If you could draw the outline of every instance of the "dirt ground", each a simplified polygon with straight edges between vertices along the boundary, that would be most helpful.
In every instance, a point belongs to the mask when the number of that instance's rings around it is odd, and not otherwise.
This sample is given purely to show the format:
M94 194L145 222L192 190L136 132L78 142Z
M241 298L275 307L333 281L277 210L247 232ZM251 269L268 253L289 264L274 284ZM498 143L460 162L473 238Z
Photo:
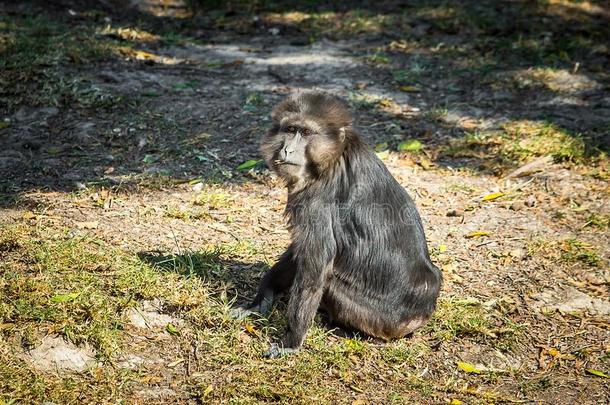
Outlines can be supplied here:
M498 403L601 404L610 402L610 243L609 169L610 127L610 3L590 1L445 1L305 3L296 7L292 2L202 2L193 9L178 1L0 2L0 225L0 403L59 403ZM280 302L269 319L234 321L227 315L231 304L253 297L259 277L290 242L282 214L286 197L281 182L259 162L258 141L269 125L269 110L287 94L304 89L326 90L349 101L358 130L417 203L435 263L443 270L444 282L436 318L411 338L381 345L362 336L343 337L318 318L300 354L274 361L260 357L270 341L283 334L285 302Z

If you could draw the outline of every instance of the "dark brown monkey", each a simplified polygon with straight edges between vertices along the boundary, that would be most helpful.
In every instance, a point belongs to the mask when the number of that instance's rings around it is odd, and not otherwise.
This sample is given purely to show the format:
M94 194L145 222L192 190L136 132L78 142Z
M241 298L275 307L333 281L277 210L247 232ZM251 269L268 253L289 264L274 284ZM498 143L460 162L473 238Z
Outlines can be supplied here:
M352 119L341 99L319 92L303 92L287 98L272 111L273 126L262 141L261 151L269 167L284 179L289 190L286 212L293 242L279 260L263 277L256 297L248 308L238 310L238 316L245 316L252 312L268 313L276 295L289 290L287 332L281 343L272 345L266 356L275 357L296 350L301 346L318 308L322 306L335 321L382 339L400 338L412 332L426 322L434 311L442 277L440 272L430 259L421 220L413 201L371 149L364 144L352 127Z

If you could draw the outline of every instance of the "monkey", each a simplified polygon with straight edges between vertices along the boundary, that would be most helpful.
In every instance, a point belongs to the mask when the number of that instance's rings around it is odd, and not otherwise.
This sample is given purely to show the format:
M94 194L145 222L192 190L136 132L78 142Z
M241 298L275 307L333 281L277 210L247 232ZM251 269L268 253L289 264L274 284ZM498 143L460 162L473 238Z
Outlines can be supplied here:
M414 202L370 147L366 145L353 127L353 120L345 103L337 97L320 91L306 91L289 96L271 112L272 126L262 140L260 150L267 164L286 184L288 195L285 211L292 242L276 263L266 273L260 282L257 294L249 306L237 309L233 316L242 318L254 313L268 314L278 294L289 292L286 334L279 344L273 343L265 355L272 358L298 351L319 308L328 313L332 321L385 341L407 336L428 321L435 309L442 280L442 273L431 261L421 219Z

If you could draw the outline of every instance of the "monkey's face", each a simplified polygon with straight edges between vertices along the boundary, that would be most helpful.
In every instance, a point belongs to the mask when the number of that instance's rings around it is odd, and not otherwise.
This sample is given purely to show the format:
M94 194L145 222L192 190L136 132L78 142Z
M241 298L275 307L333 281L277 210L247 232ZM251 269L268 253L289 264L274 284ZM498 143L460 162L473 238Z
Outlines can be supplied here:
M261 146L262 153L270 168L274 170L290 184L314 178L330 167L338 158L342 150L342 145L344 138L339 132L335 133L321 126L313 120L296 116L292 116L283 118L278 125L274 126L265 138Z
M279 104L272 112L273 126L264 138L261 145L261 151L269 167L275 171L286 180L289 185L299 182L303 185L309 180L318 178L335 164L343 153L346 135L351 124L351 117L342 101L332 96L319 92L304 92L289 97Z

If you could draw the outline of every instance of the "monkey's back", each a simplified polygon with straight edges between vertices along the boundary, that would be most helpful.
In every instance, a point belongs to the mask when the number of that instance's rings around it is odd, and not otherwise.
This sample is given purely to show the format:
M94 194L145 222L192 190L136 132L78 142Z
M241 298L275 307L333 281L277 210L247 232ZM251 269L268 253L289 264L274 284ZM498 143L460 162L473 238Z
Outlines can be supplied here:
M332 217L333 232L337 250L327 296L334 295L349 296L352 303L370 316L376 316L381 324L376 327L383 329L386 323L399 324L406 320L419 317L427 319L434 309L440 286L441 274L437 267L430 260L422 223L414 203L404 188L397 182L377 156L357 139L349 144L350 149L345 151L340 173L341 181L335 183L335 189L325 190L324 196L333 196L335 202Z

